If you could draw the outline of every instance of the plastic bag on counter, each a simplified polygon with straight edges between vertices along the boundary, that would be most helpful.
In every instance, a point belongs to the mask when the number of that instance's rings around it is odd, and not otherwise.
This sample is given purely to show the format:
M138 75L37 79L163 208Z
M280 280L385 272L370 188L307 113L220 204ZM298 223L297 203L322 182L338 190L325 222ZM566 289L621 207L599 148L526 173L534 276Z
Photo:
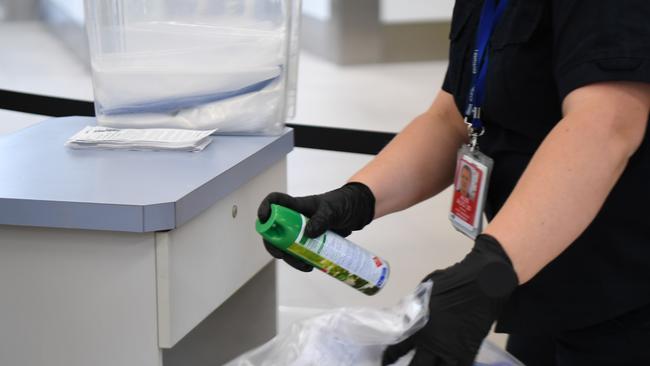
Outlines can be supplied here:
M199 1L165 0L87 0L86 15L95 98L96 113L99 126L120 128L174 128L200 130L218 129L218 134L277 134L283 132L284 122L294 114L299 43L300 0L203 0Z
M138 24L138 31L161 40L173 37L174 31L188 39L197 38L195 48L155 51L126 52L95 57L92 63L94 85L99 125L118 128L179 128L201 130L218 128L221 133L272 133L281 131L284 120L286 78L284 74L286 53L284 46L283 30L276 31L239 33L225 27L205 27L203 38L194 27L153 24L148 28ZM137 34L135 29L130 29L130 35Z
M383 351L387 345L398 343L422 328L428 320L428 303L432 286L431 281L419 285L414 292L401 300L396 306L386 309L360 308L339 308L296 323L265 344L229 362L225 366L380 366ZM523 365L487 340L482 346L476 361L476 366L518 366ZM395 366L408 366L412 354L398 361Z
M284 116L283 102L284 94L281 81L277 76L236 90L216 91L211 93L182 96L174 98L145 101L138 103L123 104L108 108L100 104L98 116L99 124L103 126L118 128L129 128L135 126L139 128L177 128L197 130L218 129L220 134L275 134L282 131Z

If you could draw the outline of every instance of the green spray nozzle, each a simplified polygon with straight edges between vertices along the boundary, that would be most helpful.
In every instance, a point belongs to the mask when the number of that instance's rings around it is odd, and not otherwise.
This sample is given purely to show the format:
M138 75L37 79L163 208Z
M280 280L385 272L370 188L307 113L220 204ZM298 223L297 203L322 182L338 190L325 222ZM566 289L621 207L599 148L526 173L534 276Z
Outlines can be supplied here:
M267 241L281 249L285 249L297 240L301 233L303 224L305 223L301 214L288 208L275 204L271 204L271 212L268 220L263 223L258 219L256 222L256 231Z

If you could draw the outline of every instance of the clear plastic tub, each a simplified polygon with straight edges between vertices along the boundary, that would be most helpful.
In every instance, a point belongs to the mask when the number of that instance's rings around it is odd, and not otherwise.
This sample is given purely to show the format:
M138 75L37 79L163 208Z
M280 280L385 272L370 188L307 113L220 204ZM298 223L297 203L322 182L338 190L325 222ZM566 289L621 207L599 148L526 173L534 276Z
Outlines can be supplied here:
M300 0L87 0L85 6L95 97L96 114L100 125L113 127L154 128L218 129L220 133L245 134L272 134L280 132L287 118L293 115L295 100L300 10Z

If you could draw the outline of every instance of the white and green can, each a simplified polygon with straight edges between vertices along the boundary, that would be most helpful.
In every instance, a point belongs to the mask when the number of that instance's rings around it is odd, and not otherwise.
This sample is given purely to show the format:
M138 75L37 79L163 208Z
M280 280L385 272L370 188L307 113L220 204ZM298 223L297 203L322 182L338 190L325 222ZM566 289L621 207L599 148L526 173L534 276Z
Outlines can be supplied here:
M308 220L304 215L282 206L272 204L270 218L265 222L256 221L256 229L264 238L269 243L303 261L310 264L331 276L343 282L367 295L373 295L383 288L387 281L390 271L388 263L384 260L346 239L330 231L314 239L304 236L304 230Z

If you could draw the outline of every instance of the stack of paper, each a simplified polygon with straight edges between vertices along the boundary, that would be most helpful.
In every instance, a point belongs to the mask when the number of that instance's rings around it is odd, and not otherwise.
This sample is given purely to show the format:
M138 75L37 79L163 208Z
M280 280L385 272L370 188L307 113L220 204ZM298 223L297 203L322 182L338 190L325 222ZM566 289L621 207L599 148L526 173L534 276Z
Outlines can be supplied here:
M217 130L209 130L203 131L175 129L122 129L94 126L88 126L73 136L66 142L66 146L75 149L115 149L138 150L164 150L187 151L200 151L210 144L213 139L209 136Z

